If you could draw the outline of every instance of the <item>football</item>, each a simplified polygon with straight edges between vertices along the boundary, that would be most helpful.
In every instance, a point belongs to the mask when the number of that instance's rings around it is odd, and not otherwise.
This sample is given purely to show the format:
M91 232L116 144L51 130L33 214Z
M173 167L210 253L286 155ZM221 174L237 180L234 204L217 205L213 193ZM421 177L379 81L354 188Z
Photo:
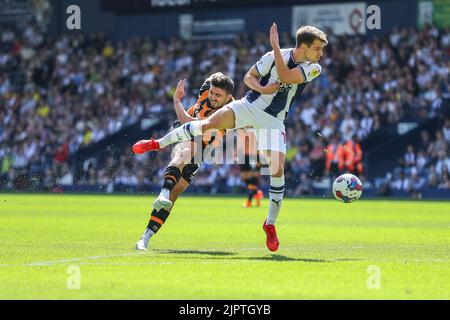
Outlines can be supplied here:
M361 181L358 177L352 174L347 173L343 174L336 178L333 184L332 189L333 194L336 199L342 202L347 203L353 202L357 200L361 197L363 188Z

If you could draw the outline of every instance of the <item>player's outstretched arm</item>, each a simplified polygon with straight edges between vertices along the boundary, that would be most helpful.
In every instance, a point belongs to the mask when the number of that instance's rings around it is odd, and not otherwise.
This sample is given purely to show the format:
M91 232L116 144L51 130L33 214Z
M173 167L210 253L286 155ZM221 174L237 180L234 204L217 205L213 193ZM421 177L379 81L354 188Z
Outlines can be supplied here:
M195 118L194 118L187 113L181 101L184 95L184 86L185 80L183 79L178 82L177 87L173 95L174 108L176 113L177 117L181 123L182 124L195 120Z
M276 69L280 80L283 83L299 84L304 82L305 80L301 72L298 68L289 69L282 56L279 41L277 26L274 22L270 30L270 42L272 47L274 51L274 56Z

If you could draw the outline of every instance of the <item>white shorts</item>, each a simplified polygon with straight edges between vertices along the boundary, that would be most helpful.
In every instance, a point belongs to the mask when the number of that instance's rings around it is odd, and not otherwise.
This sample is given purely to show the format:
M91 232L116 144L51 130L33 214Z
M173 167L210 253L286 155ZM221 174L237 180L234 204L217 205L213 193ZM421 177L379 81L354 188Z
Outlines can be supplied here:
M234 111L235 117L235 128L237 129L249 126L254 128L258 142L258 146L257 149L262 151L266 150L277 151L286 154L286 134L285 127L282 121L270 115L263 110L251 105L251 104L245 97L234 101L225 106Z

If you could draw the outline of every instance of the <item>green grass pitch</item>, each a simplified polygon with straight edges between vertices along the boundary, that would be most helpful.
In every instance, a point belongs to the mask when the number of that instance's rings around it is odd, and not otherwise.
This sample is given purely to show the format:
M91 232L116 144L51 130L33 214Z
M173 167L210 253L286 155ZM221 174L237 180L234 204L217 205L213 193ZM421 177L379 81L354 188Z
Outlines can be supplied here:
M309 200L286 198L277 223L277 229L280 240L280 249L274 254L266 250L262 222L266 218L268 202L265 198L261 208L242 209L243 198L199 197L182 197L177 203L167 222L156 236L152 238L149 252L136 252L133 247L146 226L154 196L105 196L0 194L0 299L450 299L450 202L375 201L361 200L352 204L343 204L333 200Z

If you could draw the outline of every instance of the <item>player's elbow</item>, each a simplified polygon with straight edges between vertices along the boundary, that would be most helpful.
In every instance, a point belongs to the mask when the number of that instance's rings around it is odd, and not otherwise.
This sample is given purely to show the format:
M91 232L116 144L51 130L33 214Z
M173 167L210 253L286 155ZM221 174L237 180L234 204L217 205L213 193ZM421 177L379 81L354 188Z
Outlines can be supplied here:
M245 75L243 80L246 85L249 86L250 82L250 79L252 76L250 72L247 72Z

